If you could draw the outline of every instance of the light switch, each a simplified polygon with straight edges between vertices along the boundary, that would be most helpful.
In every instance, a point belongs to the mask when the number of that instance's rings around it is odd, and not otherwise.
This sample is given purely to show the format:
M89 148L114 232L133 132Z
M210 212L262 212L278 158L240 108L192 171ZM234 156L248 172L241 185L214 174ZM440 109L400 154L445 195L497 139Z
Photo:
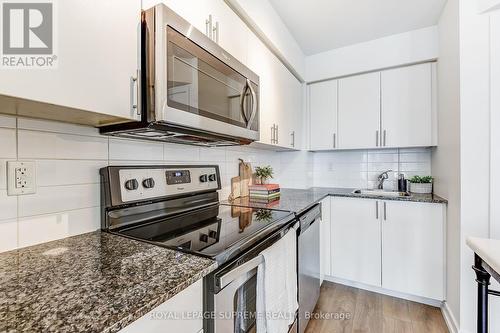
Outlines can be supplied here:
M8 161L7 164L8 176L7 174L8 190L7 188L8 195L19 195L32 194L36 192L36 178L35 161Z

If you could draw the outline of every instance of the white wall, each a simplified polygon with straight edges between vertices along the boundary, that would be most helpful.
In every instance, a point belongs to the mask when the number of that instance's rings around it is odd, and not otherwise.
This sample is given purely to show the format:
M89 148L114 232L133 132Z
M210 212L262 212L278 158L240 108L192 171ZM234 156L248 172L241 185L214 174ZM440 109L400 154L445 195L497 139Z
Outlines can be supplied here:
M191 146L126 140L101 136L95 128L53 122L5 116L0 116L0 252L95 230L100 227L100 189L98 169L107 165L130 164L217 164L220 168L223 188L220 192L220 199L226 199L230 191L230 178L238 175L238 157L251 162L253 166L264 165L272 165L276 176L274 180L284 187L308 188L312 182L312 154L305 152L278 153L246 147L214 148L202 148ZM6 161L15 159L36 161L37 173L37 194L22 196L7 196L6 185Z
M440 18L438 26L439 38L439 59L437 63L438 89L438 138L439 146L434 149L432 155L432 165L433 175L435 179L434 186L435 193L448 199L447 214L447 279L446 302L454 325L458 326L460 318L460 260L460 120L460 79L459 46L459 0L448 0Z
M498 59L493 57L498 55L498 42L499 30L493 30L499 23L491 24L495 20L487 14L479 14L476 1L460 0L460 65L461 87L460 91L461 107L461 229L461 253L460 324L461 332L474 332L476 323L476 289L475 276L470 267L473 261L473 253L465 244L466 236L489 237L499 237L491 232L498 229L498 220L492 219L492 207L497 205L497 197L491 197L497 192L491 187L494 183L499 165L493 164L497 153L491 147L498 148L496 129L490 121L495 120L498 125L498 84L498 75ZM500 318L497 314L500 309L500 301L494 297L490 297L490 332L500 332ZM493 284L491 288L498 288L498 284Z
M305 64L306 82L310 82L315 81L380 69L436 59L438 56L438 37L437 26L426 28L395 35L332 50L306 57Z

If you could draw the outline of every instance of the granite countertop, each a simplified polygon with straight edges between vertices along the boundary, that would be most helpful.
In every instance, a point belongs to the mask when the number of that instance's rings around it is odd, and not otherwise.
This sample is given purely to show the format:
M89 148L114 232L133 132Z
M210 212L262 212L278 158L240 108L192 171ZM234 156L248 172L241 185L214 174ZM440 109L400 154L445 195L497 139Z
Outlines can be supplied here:
M314 204L329 196L343 197L364 198L379 200L389 200L406 201L432 203L445 204L447 200L436 195L430 194L412 194L406 197L392 197L357 194L351 193L356 189L346 188L330 188L314 187L309 189L292 189L282 188L281 193L280 200L269 204L251 202L248 197L240 198L230 201L224 201L224 203L259 208L269 208L299 213L309 208Z
M467 237L466 242L469 247L492 269L500 275L500 240L485 238Z
M115 332L149 312L216 268L216 263L209 259L186 254L119 236L97 231L0 254L0 332Z

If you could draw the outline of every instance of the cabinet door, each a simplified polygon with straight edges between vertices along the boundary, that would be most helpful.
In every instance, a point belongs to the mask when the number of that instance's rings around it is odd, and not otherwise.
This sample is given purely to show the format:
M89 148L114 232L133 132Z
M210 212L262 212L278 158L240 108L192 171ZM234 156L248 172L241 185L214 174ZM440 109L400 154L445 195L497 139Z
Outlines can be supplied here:
M275 96L279 101L280 108L276 110L277 115L278 137L278 141L277 145L281 147L295 149L300 149L300 138L302 122L300 120L302 113L302 85L281 62L276 57L276 66L279 72L279 75L275 76L275 83L278 87L278 94Z
M432 71L430 63L384 71L381 74L382 109L381 128L383 145L389 147L397 147L432 146Z
M258 75L260 80L259 87L259 106L260 138L259 142L266 144L272 144L272 132L273 124L277 123L277 111L282 107L278 98L279 86L275 82L275 78L279 73L276 61L274 56L267 48L255 35L251 34L249 37L248 58L248 67Z
M322 217L320 227L320 256L321 256L320 260L321 284L323 280L325 275L330 277L331 273L331 221L330 196L321 201Z
M137 118L136 113L131 106L135 93L135 85L131 78L137 76L136 72L139 67L139 33L141 9L141 0L124 1L118 0L99 1L95 0L58 1L57 29L55 33L58 39L56 52L58 64L56 69L10 70L1 70L0 94L90 111L133 119Z
M437 204L409 202L387 201L385 212L382 217L382 287L388 289L438 300L444 300L444 273L445 269L444 256L444 220L443 205Z
M339 80L338 97L338 125L339 148L347 149L366 148L373 148L379 146L380 140L380 72L349 77Z
M181 319L177 319L184 314L193 314L202 313L203 309L203 287L202 280L199 280L193 284L140 318L133 322L119 331L123 333L166 332L187 333L193 333L200 332L203 327L203 321L201 317L195 315Z
M381 237L380 220L377 216L377 206L379 201L368 199L347 198L331 197L331 203L332 221L331 219L332 276L375 286L381 286Z
M337 144L338 139L337 130L337 96L338 80L333 80L309 85L309 101L310 123L310 150L322 150L333 149Z

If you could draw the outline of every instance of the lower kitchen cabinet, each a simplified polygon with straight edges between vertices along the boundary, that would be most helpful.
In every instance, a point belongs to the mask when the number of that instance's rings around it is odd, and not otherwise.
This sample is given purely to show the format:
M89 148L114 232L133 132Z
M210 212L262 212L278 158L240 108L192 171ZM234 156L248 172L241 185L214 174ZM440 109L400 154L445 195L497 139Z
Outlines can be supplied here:
M201 315L203 310L203 286L201 279L182 291L145 315L124 328L119 332L126 333L148 333L165 332L188 333L197 333L203 331L203 319Z
M445 205L441 204L400 201L331 197L331 276L357 283L379 287L392 291L437 300L444 300L445 248Z
M320 228L320 279L322 284L325 275L327 276L331 275L331 240L330 236L331 232L331 221L330 196L321 201L321 206L322 214Z
M381 237L380 226L381 222L377 215L377 205L375 200L366 199L331 197L331 204L332 219L331 223L332 275L339 278L354 281L368 285L381 286Z
M382 288L439 300L444 299L444 274L445 270L444 253L444 205L439 204L392 201L379 202L385 206L382 224Z

